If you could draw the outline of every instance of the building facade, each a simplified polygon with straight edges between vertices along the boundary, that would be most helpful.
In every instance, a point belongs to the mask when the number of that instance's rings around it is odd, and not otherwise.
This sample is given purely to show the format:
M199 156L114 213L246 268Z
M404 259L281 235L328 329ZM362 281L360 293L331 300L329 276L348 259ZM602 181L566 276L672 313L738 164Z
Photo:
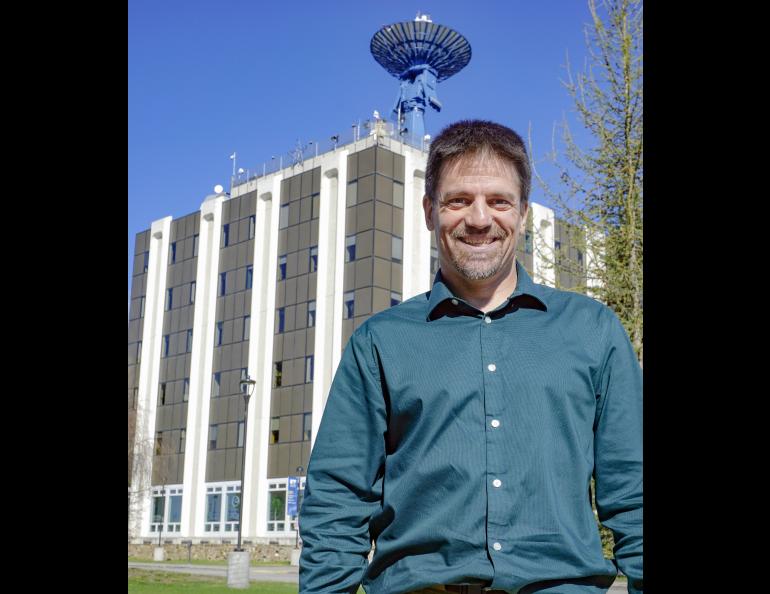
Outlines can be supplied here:
M349 336L371 315L429 289L438 266L435 239L425 226L422 206L427 152L374 132L369 136L233 187L230 194L208 195L197 212L178 219L162 218L136 236L128 337L129 445L129 536L134 543L154 540L235 543L241 499L240 476L244 473L243 541L295 543L297 518L288 514L290 477L299 477L297 509L301 504L306 469L333 376ZM551 209L531 202L526 234L517 246L517 257L537 282L552 285L558 283L552 260L562 230ZM245 404L240 381L248 376L256 381L244 427Z

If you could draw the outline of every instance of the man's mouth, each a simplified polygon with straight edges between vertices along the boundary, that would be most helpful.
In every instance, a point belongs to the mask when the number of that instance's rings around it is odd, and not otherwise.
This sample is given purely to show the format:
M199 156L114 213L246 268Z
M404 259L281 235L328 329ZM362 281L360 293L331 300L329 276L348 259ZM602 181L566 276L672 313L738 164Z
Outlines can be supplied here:
M459 241L467 245L475 247L480 247L492 244L499 239L497 238L490 238L479 240L473 240L466 238L459 238Z

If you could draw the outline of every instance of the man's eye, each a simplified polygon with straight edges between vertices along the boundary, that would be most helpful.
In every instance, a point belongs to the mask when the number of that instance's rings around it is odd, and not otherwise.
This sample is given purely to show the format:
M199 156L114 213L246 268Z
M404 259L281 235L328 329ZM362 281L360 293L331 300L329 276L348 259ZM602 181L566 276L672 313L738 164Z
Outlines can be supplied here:
M498 208L503 207L503 208L511 206L511 204L508 200L502 199L497 199L493 200L493 205Z

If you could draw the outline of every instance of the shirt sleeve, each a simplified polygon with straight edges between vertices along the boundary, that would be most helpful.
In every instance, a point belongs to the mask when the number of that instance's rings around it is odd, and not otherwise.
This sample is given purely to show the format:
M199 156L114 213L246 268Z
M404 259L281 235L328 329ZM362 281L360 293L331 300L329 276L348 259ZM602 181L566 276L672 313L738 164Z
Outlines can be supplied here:
M356 594L367 566L371 543L369 528L370 517L381 508L382 486L381 476L385 462L386 408L371 340L371 336L364 325L354 333L345 349L332 384L308 466L304 498L299 519L299 528L303 544L299 564L299 594L342 593Z
M643 406L641 369L627 334L615 313L607 309L609 319L604 363L600 381L600 390L594 429L594 440L596 504L599 521L612 531L614 539L614 563L628 578L628 593L633 594L643 591L643 530L642 417Z

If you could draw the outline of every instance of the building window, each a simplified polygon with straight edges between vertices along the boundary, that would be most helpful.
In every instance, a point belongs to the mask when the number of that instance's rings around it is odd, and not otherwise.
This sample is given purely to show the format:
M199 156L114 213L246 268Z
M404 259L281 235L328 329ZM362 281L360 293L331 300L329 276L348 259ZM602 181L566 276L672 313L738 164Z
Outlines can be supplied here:
M530 230L526 230L525 233L525 253L529 254L533 253L533 251L532 234Z
M186 352L191 352L192 350L193 336L193 330L189 328L186 332Z
M351 319L354 315L354 291L344 292L343 299L344 303L343 314L343 319Z
M277 361L279 362L274 362L273 379L273 388L282 386L282 361Z
M286 279L287 256L283 255L284 256L279 256L278 263L278 280L282 280Z
M248 369L246 368L241 368L240 376L240 380L246 380L248 376ZM240 383L239 381L240 389L241 393L245 393L247 392L249 387L248 384Z
M195 302L196 290L196 281L192 281L190 284L190 304L194 304Z
M278 333L282 333L284 332L285 322L285 308L281 307L283 308L278 308L278 325L277 323L278 329Z
M132 391L132 401L131 408L135 411L137 407L138 393L138 387L134 387Z
M253 281L253 265L251 265L247 267L246 272L246 278L245 289L252 289Z
M145 297L143 295L141 298L140 296L139 314L139 318L143 318L144 316L145 301Z
M244 447L244 421L239 421L237 427L237 447Z
M309 259L310 259L309 266L309 272L313 272L317 271L318 267L318 246L310 246Z
M309 328L315 326L316 316L316 302L317 301L313 300L308 302L308 312L307 327Z
M248 315L243 318L243 329L242 340L245 341L250 339L250 315Z
M583 264L583 253L580 249L576 250L577 260L578 263L582 268Z
M391 257L393 261L400 262L402 261L403 253L403 239L393 236L392 237L392 253Z
M160 386L160 392L159 396L160 402L161 405L165 405L166 395L166 390L167 384L165 383L161 383Z
M225 531L238 531L238 522L240 499L240 495L235 493L228 493L227 497L226 516Z
M174 264L176 261L176 242L172 242L170 245L170 260L169 264Z
M181 514L182 495L174 495L170 497L169 513L167 531L171 532L180 530Z
M269 491L269 504L268 531L285 531L286 507L286 489L277 491L273 490Z
M345 242L345 262L350 262L356 260L356 235L347 236Z
M152 522L155 524L163 524L165 517L165 498L164 494L159 496L153 496L153 507Z
M183 383L183 402L187 402L189 399L189 391L190 379L188 378L184 378Z
M270 444L274 444L279 442L279 437L280 417L272 417L271 420Z
M211 450L217 449L218 425L210 425L209 436L209 445L208 449Z
M147 272L148 271L149 259L149 252L145 252L144 255L143 268L143 272Z
M403 208L404 204L404 185L394 180L393 187L393 205L396 207Z
M402 298L401 294L397 292L391 291L390 296L390 306L394 306L398 304L402 302Z
M304 413L303 418L303 440L307 441L311 441L312 419L312 413Z
M173 288L168 288L167 291L166 307L166 311L170 310L172 308L173 298Z
M138 341L137 344L136 358L136 362L137 364L141 363L142 347L142 341Z
M255 215L250 215L249 220L249 227L248 238L250 239L254 238L255 234Z
M225 247L229 246L229 235L230 225L226 223L223 227L223 247Z
M216 327L216 333L215 346L220 346L222 345L223 337L223 322L217 322Z
M162 451L162 432L158 431L156 434L155 451L155 455L160 455Z
M314 371L314 355L310 355L305 357L305 383L309 383L313 381Z
M347 207L354 206L357 204L357 180L352 182L348 183L347 189L346 204Z
M181 429L180 436L179 448L179 452L177 453L183 453L185 452L186 430L187 429Z
M198 255L198 246L199 234L195 234L194 236L193 234L193 257L197 257Z
M221 372L216 372L213 374L212 389L212 397L220 397L221 377Z
M279 216L279 229L283 229L288 227L289 213L289 205L281 206Z
M223 297L226 293L226 278L227 274L228 273L224 272L220 274L220 290L219 295Z
M167 357L169 355L170 349L170 335L164 335L163 338L164 343L163 350L163 357Z
M211 531L218 532L220 527L219 523L221 511L221 493L211 493L207 495L207 501L206 518L205 531Z

